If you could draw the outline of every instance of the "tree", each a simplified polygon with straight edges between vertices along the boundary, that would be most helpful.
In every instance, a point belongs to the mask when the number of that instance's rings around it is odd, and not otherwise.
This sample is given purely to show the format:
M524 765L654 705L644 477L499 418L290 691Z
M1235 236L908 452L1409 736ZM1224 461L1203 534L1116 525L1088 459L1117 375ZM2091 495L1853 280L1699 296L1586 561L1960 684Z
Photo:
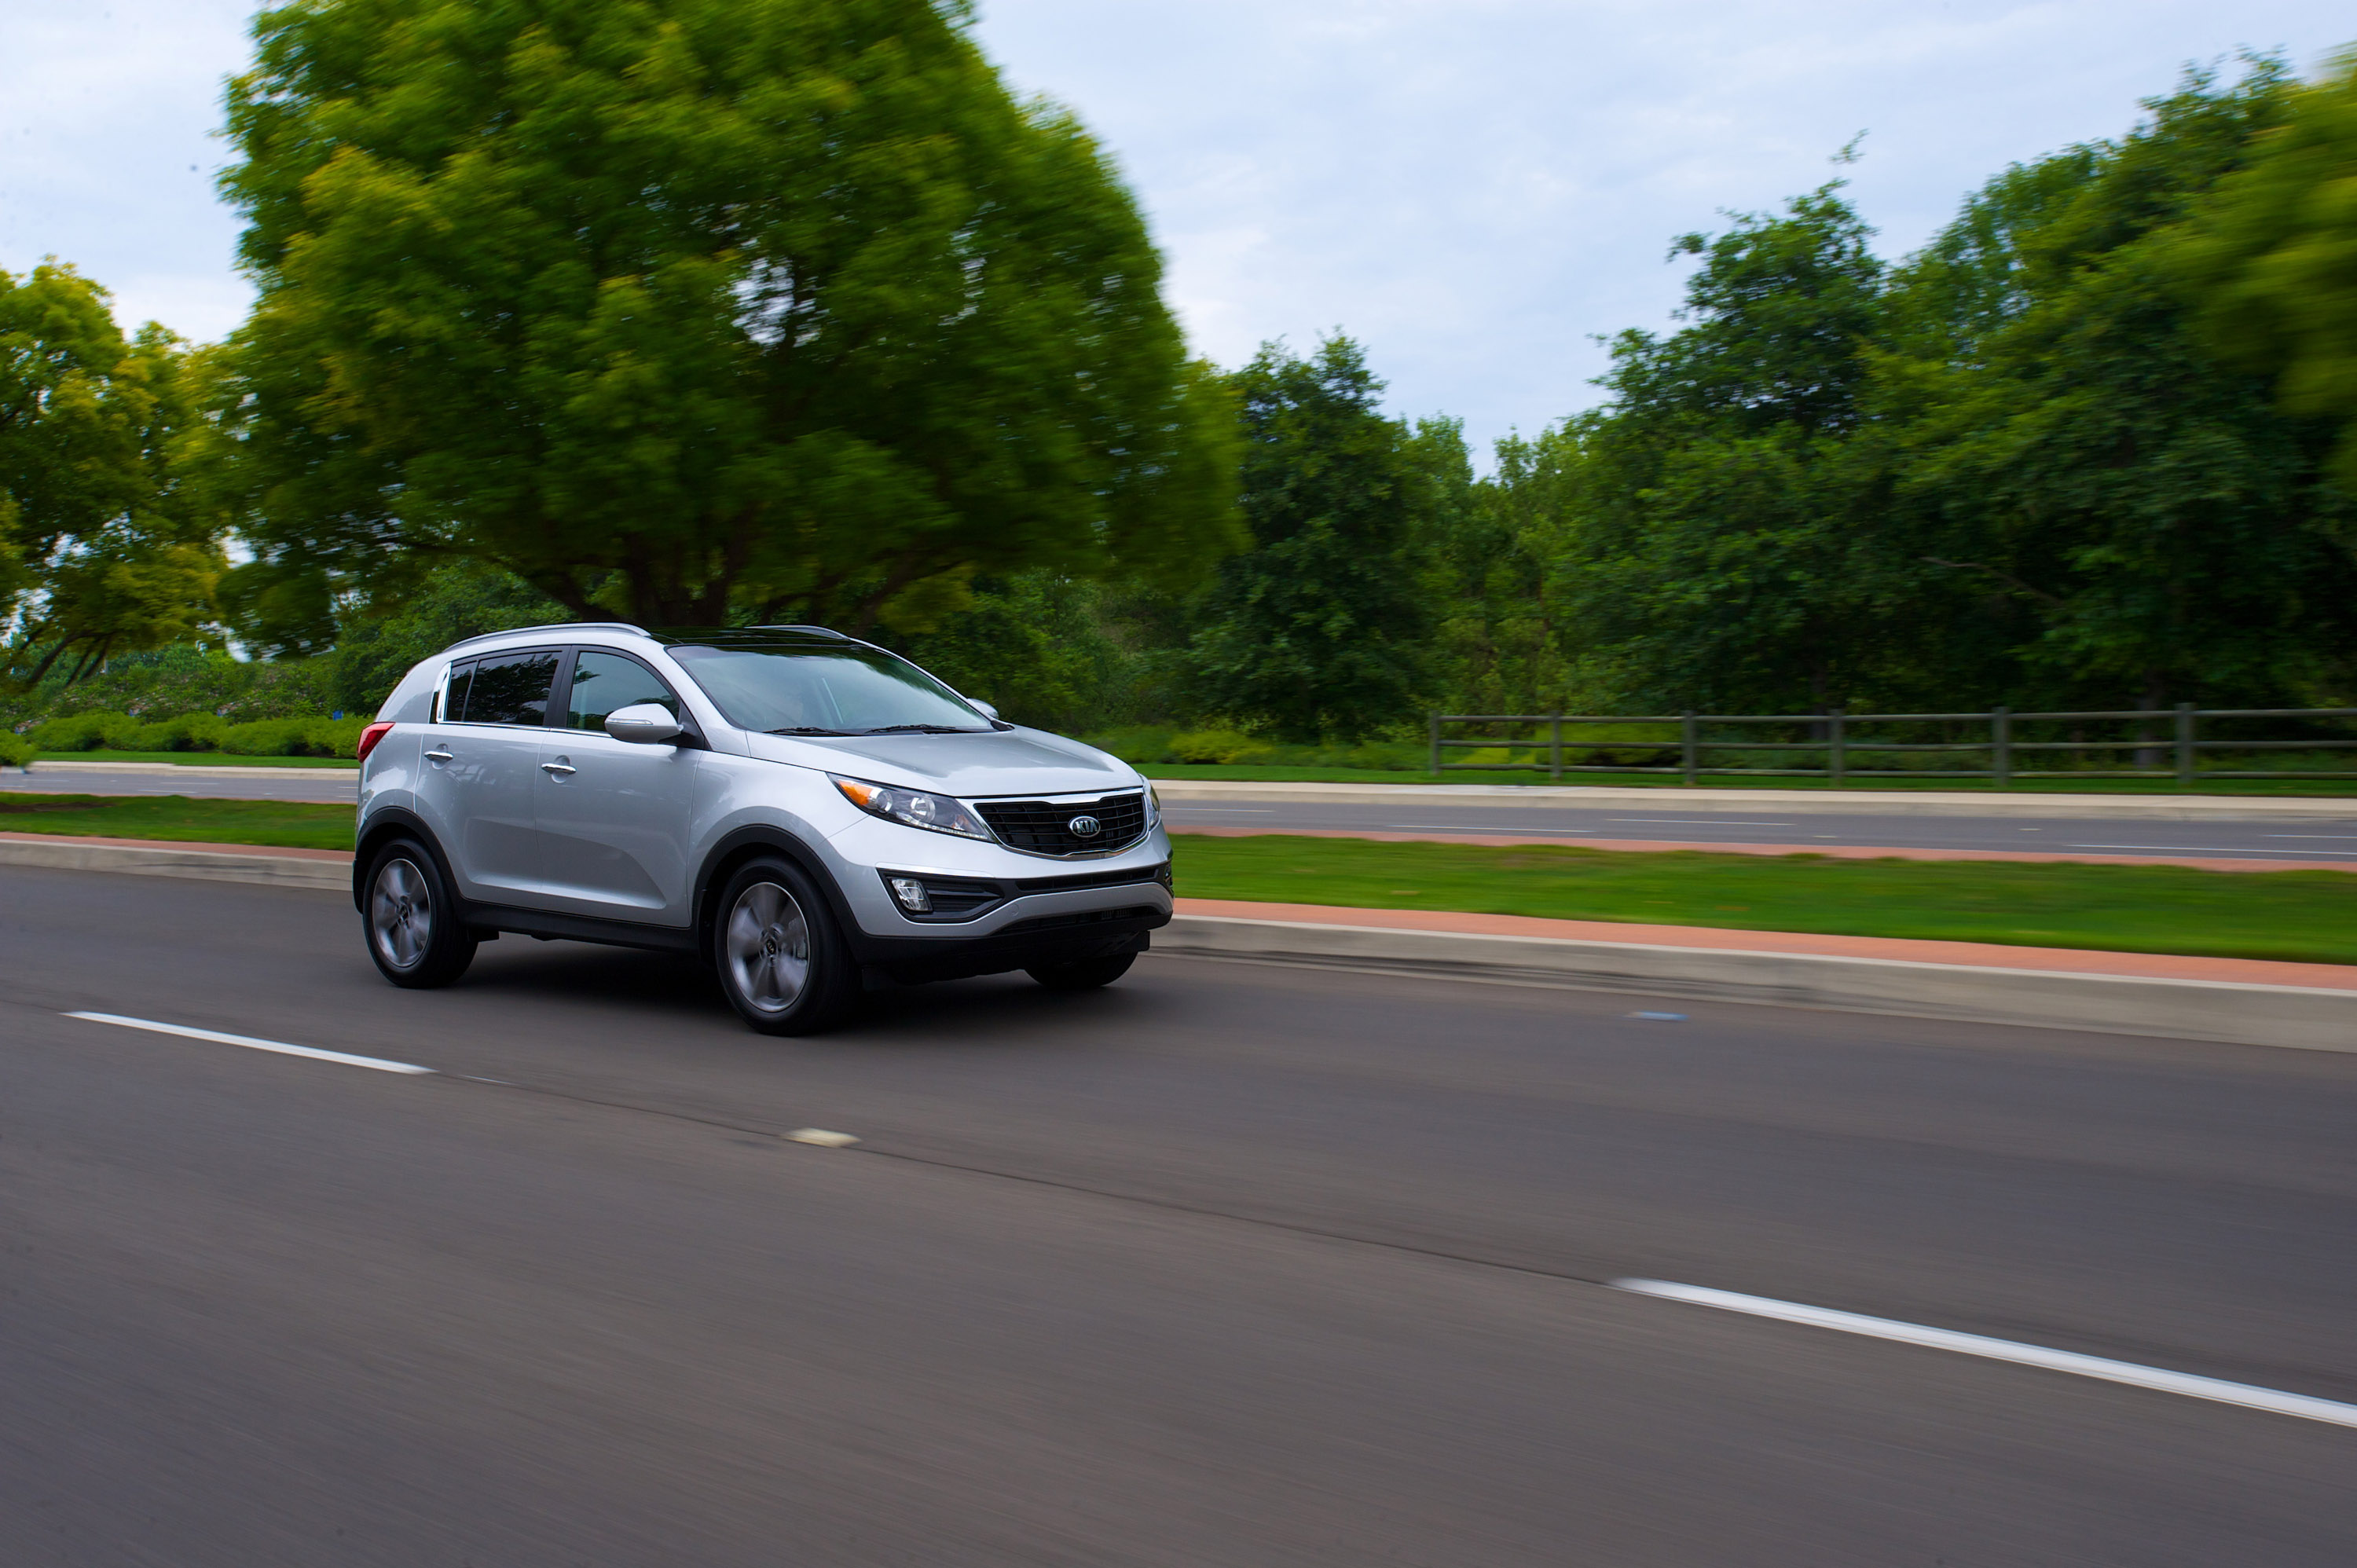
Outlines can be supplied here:
M1381 388L1354 341L1338 335L1305 360L1272 342L1230 380L1243 413L1243 507L1254 548L1223 563L1204 606L1190 660L1204 703L1291 742L1359 738L1409 715L1424 680L1423 646L1429 614L1419 592L1420 564L1409 557L1421 478L1408 431L1377 408Z
M2274 702L2291 694L2320 652L2347 634L2352 563L2332 539L2344 504L2323 480L2321 433L2276 412L2265 379L2224 361L2201 339L2179 284L2187 225L2282 121L2287 88L2278 67L2261 61L2230 87L2196 74L2122 142L2076 149L1996 183L1966 213L1985 239L1980 272L2009 279L1986 312L1953 314L1946 334L1921 329L1947 295L1939 279L1907 353L1882 363L1879 405L1903 450L1899 504L1912 514L1921 557L1987 596L1989 624L2007 627L2023 697L2076 707L2190 700Z
M202 372L177 338L152 323L127 343L112 316L105 291L68 267L47 263L20 277L0 272L0 625L8 628L10 676L35 684L57 668L78 679L111 656L193 636L210 619L212 585L221 567L215 512L184 449L194 430L192 381Z
M1546 591L1586 683L1615 706L1784 711L1835 705L1867 687L1889 607L1889 575L1873 551L1871 469L1850 460L1872 344L1880 329L1883 264L1869 252L1867 229L1834 183L1792 200L1781 214L1739 214L1724 235L1682 237L1675 249L1702 258L1687 286L1683 329L1664 337L1628 330L1614 339L1607 405L1570 420L1543 444L1554 512L1536 546L1550 566Z
M2274 373L2282 406L2290 413L2341 422L2335 465L2342 487L2357 490L2357 65L2352 52L2326 81L2288 91L2281 123L2261 133L2250 151L2248 166L2221 181L2216 197L2196 219L2179 258L2207 347L2229 362Z
M393 592L432 561L463 557L510 572L579 615L620 612L656 625L780 618L920 624L963 601L970 575L1036 568L1182 581L1233 542L1232 413L1209 371L1191 363L1158 294L1159 263L1132 199L1085 131L1053 105L1015 101L974 46L961 0L311 0L261 14L257 65L231 85L229 196L248 218L241 256L260 294L227 402L237 411L258 580L310 575L314 622L342 596Z

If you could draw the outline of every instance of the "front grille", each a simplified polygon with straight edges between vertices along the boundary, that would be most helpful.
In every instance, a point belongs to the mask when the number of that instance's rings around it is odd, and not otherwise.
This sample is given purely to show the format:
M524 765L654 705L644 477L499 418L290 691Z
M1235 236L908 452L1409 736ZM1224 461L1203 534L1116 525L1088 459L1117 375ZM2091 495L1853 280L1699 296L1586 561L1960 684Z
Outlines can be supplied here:
M1145 805L1142 792L1132 792L1087 800L998 800L975 802L975 808L998 838L1010 848L1044 855L1065 856L1114 852L1137 841L1145 832ZM1085 836L1072 832L1068 824L1080 816L1094 817L1100 824L1100 832Z

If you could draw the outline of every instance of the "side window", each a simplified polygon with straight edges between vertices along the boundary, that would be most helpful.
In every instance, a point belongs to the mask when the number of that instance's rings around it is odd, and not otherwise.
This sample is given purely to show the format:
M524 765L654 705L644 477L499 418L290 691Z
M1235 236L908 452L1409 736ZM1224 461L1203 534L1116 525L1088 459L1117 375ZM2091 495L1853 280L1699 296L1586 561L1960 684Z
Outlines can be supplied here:
M648 703L657 703L685 722L679 701L659 678L635 660L618 654L583 650L576 654L565 725L572 729L603 732L607 716L626 706Z
M450 670L447 693L442 707L433 715L436 722L457 722L465 711L468 692L476 661L469 660L454 664Z
M484 656L476 661L461 708L454 682L452 705L460 723L537 726L544 725L559 659L553 650Z

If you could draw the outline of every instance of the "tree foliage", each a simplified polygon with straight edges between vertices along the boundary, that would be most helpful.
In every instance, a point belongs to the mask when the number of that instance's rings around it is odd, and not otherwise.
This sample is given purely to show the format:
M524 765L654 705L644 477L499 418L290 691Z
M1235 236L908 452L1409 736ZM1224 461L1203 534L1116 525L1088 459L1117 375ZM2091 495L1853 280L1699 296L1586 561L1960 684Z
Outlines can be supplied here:
M211 590L222 563L201 465L185 460L195 430L193 381L203 372L177 338L153 324L126 342L101 287L68 267L46 263L19 277L0 272L0 626L8 628L10 675L35 683L59 667L74 676L100 667L111 654L159 646L197 634L210 619Z
M507 571L577 613L621 612L657 625L776 618L920 624L964 600L971 574L1031 569L1183 580L1231 542L1232 437L1227 400L1184 345L1158 295L1160 266L1132 199L1086 132L1054 105L1016 102L968 37L964 7L949 0L320 0L262 13L256 66L231 84L230 196L249 220L241 254L261 294L234 362L256 561L246 590L292 639L343 596L382 592L431 561L463 557Z
M1426 613L1414 564L1402 556L1415 540L1415 521L1424 478L1407 429L1379 411L1381 387L1353 341L1336 336L1306 360L1270 343L1231 381L1243 412L1242 505L1253 548L1222 563L1190 650L1200 699L1206 707L1265 727L1287 741L1356 739L1410 711L1423 683Z

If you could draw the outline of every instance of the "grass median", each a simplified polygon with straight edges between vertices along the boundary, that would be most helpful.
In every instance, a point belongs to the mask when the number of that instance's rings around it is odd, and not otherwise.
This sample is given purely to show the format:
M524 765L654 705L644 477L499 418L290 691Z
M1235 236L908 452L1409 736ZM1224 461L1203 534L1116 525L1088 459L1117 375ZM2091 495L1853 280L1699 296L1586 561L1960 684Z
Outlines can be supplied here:
M1740 856L1695 852L1626 853L1550 845L1512 848L1271 835L1232 837L1178 834L1177 890L1184 897L1347 907L1414 909L2344 963L2357 962L2357 876L2346 872L2224 873L2178 867L1831 859L1813 855ZM354 822L351 806L165 796L116 796L0 794L0 831L348 850Z
M121 797L0 792L0 832L250 844L280 847L350 850L353 844L354 806L264 800L199 799L174 795Z
M1185 897L1362 908L1458 911L1549 918L2342 963L2357 962L2357 876L2342 871L2233 873L2158 866L1832 859L1812 855L1742 856L1695 852L1627 853L1549 845L1516 848L1268 835L1234 837L1178 834L1177 890Z

